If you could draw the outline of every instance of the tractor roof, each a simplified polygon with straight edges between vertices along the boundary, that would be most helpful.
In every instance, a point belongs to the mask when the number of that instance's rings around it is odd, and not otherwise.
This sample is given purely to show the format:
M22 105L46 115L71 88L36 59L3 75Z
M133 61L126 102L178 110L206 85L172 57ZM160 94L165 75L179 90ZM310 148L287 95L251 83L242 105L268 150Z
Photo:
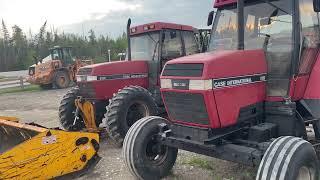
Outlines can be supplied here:
M180 30L189 31L193 31L196 29L191 26L178 24L171 23L157 22L152 22L154 23L150 23L133 27L132 27L130 31L130 35L135 35L144 33L148 32L157 31L164 29L171 29Z
M214 8L218 8L225 5L232 4L237 2L237 0L215 0L214 7Z

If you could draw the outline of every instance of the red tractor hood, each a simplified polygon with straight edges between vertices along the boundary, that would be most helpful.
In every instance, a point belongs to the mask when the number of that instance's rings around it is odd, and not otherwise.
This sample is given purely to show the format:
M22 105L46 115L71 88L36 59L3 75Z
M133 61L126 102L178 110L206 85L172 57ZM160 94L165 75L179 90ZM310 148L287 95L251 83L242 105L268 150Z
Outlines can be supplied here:
M92 69L91 74L92 76L109 75L127 74L142 73L148 73L148 66L147 61L117 61L115 62L110 62L97 64L91 65L84 67L87 69Z
M259 74L267 72L267 66L265 58L264 50L232 50L228 51L221 51L211 52L199 54L183 57L170 61L166 64L204 64L203 69L203 73L201 79L208 79L221 78L241 76L251 74Z

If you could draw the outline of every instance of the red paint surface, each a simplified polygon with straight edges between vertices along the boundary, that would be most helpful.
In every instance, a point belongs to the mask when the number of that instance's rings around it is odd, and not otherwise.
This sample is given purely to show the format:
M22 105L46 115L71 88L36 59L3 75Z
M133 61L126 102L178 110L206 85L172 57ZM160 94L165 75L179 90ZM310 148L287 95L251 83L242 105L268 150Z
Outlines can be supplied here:
M131 30L130 35L135 35L144 33L149 32L158 31L164 29L171 29L180 30L189 31L193 31L196 29L192 27L192 26L176 24L172 23L157 22L151 23L150 23L133 27L130 29L135 29L137 30L133 33ZM155 25L155 27L154 29L144 30L144 26Z
M239 50L232 51L227 51L211 52L182 57L174 60L169 61L167 64L192 63L203 63L204 65L203 75L200 79L212 79L232 77L257 74L267 73L267 66L264 52L261 50L247 50L243 51ZM195 79L193 78L188 78L189 79Z
M304 95L308 82L309 78L309 75L303 75L291 80L290 83L291 83L290 94L292 98L294 101L302 99Z
M216 99L216 104L217 104L221 127L228 127L228 126L237 124L237 122L239 115L240 109L259 102L263 102L265 100L266 94L266 83L264 82L259 82L261 83L257 83L239 86L227 88L219 89L215 90L214 92Z
M259 74L263 74L267 73L267 66L264 53L262 50L248 50L244 51L224 51L211 53L207 53L184 57L170 61L166 64L195 63L204 63L204 69L202 77L171 77L161 76L161 78L178 79L214 79ZM213 90L211 96L205 93L209 91L199 91L189 90L184 92L193 93L197 93L201 92L206 96L204 96L207 109L210 119L210 127L213 128L225 127L236 124L239 114L241 108L264 101L266 97L266 82L259 82L257 83L223 88ZM173 120L174 121L180 122L184 120ZM168 90L161 89L161 91L168 91ZM173 89L171 91L180 91ZM198 125L193 125L196 126L202 126Z
M310 76L305 93L303 98L306 99L320 99L320 80L319 82L320 74L320 55L318 55L318 57L311 72Z
M98 64L87 66L85 67L87 68L91 68L93 69L91 75L93 76L114 75L123 74L127 74L144 73L148 74L148 66L146 61L117 61L119 62L114 62ZM148 77L144 78L121 79L108 80L94 81L92 83L96 93L96 99L105 100L103 99L108 99L112 97L114 93L118 92L118 90L123 88L127 86L134 85L140 86L146 88L148 88Z
M215 0L214 7L214 8L218 8L225 5L230 4L236 3L238 1L236 0Z

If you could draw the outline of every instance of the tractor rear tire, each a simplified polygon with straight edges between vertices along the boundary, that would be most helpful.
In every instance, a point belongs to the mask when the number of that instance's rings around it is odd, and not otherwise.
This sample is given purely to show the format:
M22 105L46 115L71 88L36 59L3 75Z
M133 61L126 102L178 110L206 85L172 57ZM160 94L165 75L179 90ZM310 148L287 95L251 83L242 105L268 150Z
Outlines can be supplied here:
M137 121L142 118L148 116L157 115L157 106L154 99L149 91L141 87L137 86L130 86L120 90L116 95L115 93L113 98L109 100L109 104L106 109L107 109L103 122L105 125L108 133L112 140L114 140L116 146L121 147L125 136L130 127Z
M178 150L179 149L159 144L157 141L156 135L159 133L159 129L158 125L162 123L168 123L166 120L160 117L150 116L152 117L146 117L136 122L129 130L124 140L123 149L123 155L126 165L130 171L132 175L139 179L159 179L164 177L168 175L172 169L176 161Z
M79 94L79 89L77 88L72 88L72 89L68 91L66 95L64 95L62 100L61 100L59 108L59 115L60 123L65 130L72 131L79 131L85 128L85 125L81 116L81 112L79 115L79 119L78 119L76 124L74 126L73 123L75 118L75 114L76 110L75 101Z
M69 87L70 83L70 77L67 71L57 71L55 74L54 78L54 82L55 86L59 89L63 89Z
M265 180L269 179L276 180L319 180L319 162L315 151L312 145L308 142L300 138L289 136L284 137L280 137L273 141L266 151L260 164L257 175L256 180Z

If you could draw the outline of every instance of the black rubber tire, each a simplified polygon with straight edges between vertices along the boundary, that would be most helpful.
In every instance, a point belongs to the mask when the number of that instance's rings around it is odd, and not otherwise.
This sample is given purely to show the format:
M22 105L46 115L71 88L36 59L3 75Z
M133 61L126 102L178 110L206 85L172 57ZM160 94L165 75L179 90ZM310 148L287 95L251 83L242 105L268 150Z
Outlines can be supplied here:
M79 118L76 125L74 127L73 124L75 116L76 107L75 105L75 101L78 96L79 92L79 89L76 87L68 91L67 94L64 95L63 98L60 103L59 110L59 117L60 123L65 130L72 131L79 131L86 127L85 126L85 125L82 118L80 113Z
M40 87L44 90L49 90L53 88L53 86L50 82L50 84L41 84Z
M147 149L149 142L153 142L152 141L151 137L157 134L159 130L158 125L162 123L168 123L166 120L160 117L150 116L139 120L130 128L124 140L123 149L123 156L127 167L130 171L132 175L139 179L153 180L162 178L168 175L173 167L176 161L178 150L177 148L170 147L166 146L162 146L165 150L163 157L161 157L160 162L154 162L147 157L148 151Z
M313 174L315 180L319 180L319 162L315 151L312 145L308 142L300 138L296 137L288 136L278 138L272 142L266 151L260 164L257 175L256 180L270 180L268 179L277 180L297 180L299 175L302 168L308 170L309 174ZM302 178L303 180L307 180L306 178Z
M63 89L69 87L71 80L70 82L70 78L68 72L64 71L57 71L55 74L54 78L54 82L55 86L59 89ZM62 77L65 80L61 80Z
M154 99L149 91L141 87L137 86L130 86L119 90L118 94L114 94L113 98L109 100L109 104L106 109L105 117L102 122L105 124L107 131L112 140L114 140L116 146L122 147L123 140L127 132L132 125L138 120L146 116L158 115L157 114L158 109ZM136 110L140 107L140 111L145 113L138 113L130 110L133 106ZM128 116L134 117L129 119Z

